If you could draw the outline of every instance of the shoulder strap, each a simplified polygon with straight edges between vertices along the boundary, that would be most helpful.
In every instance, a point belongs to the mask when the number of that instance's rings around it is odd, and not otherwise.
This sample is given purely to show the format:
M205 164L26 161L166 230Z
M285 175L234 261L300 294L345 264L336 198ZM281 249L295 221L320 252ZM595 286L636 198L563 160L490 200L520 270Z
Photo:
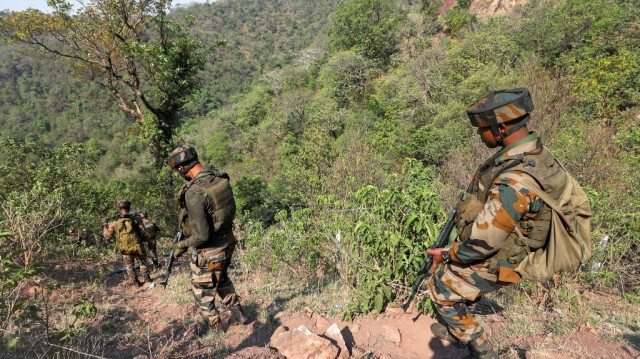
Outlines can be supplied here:
M561 207L559 203L552 197L542 189L538 183L524 176L517 175L512 172L502 172L501 176L508 178L520 183L533 192L542 200L548 205L556 211L562 213ZM570 185L570 181L568 181L566 185Z

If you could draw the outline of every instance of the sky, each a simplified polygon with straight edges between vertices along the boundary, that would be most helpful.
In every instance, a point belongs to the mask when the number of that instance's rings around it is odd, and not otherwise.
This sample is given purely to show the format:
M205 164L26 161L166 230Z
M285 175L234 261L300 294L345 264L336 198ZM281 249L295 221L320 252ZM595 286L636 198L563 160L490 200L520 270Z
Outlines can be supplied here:
M47 0L0 0L0 10L22 11L28 8L34 8L40 10L44 12L49 12L52 10L47 5ZM204 0L174 0L173 3L174 6L178 4L188 4L194 2L207 2ZM71 0L72 4L76 1Z

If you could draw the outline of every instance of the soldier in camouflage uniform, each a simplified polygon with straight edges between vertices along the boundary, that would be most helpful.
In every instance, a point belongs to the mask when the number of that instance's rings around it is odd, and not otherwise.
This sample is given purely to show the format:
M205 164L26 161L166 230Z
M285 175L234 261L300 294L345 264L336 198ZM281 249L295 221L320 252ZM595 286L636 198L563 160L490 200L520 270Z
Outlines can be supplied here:
M103 235L106 240L110 240L115 233L116 239L116 247L122 256L126 271L127 285L143 285L138 279L135 270L135 260L137 259L140 264L140 273L143 278L143 282L151 282L147 265L147 259L145 251L142 248L142 243L146 238L146 232L139 217L131 214L130 211L131 201L124 199L118 202L120 213L109 225L104 227Z
M170 166L181 174L189 182L181 187L178 194L178 200L180 208L179 223L186 239L174 244L174 252L177 258L189 248L193 249L190 264L192 289L202 320L190 329L198 335L206 333L209 329L220 330L221 326L219 313L215 306L216 294L220 296L222 305L231 310L235 318L242 324L246 323L247 319L240 305L240 298L236 295L234 286L227 273L237 241L232 231L236 207L228 175L212 167L205 168L199 163L197 154L193 148L181 145L169 155L168 161Z
M488 96L476 102L467 109L472 125L477 128L482 141L490 148L503 147L498 152L479 167L467 191L457 206L457 238L450 247L443 249L428 249L428 253L434 256L434 273L429 280L429 293L439 315L439 323L432 325L432 332L442 338L452 337L467 345L475 358L498 358L486 339L483 329L466 306L478 301L482 295L519 282L521 278L515 269L528 253L542 247L547 240L550 227L551 209L528 188L517 181L518 177L530 178L554 198L559 198L568 175L536 134L528 130L526 124L534 107L527 89L492 91ZM445 264L436 269L437 263Z
M157 269L159 265L158 261L157 250L157 234L160 230L160 229L156 222L148 218L147 212L143 210L144 211L140 211L140 217L142 218L142 222L145 228L147 235L147 239L146 243L147 247L147 256L152 260L153 266L153 270Z

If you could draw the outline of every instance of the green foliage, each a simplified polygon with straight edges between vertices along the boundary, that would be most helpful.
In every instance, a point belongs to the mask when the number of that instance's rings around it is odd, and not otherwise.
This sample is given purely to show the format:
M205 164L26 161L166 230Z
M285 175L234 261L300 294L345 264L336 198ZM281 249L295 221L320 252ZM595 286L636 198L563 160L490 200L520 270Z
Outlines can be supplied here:
M33 10L15 12L0 18L0 33L13 42L32 46L72 61L77 74L83 79L94 82L108 90L116 104L132 119L144 129L143 137L153 145L153 152L159 164L164 158L168 147L173 144L173 136L181 121L180 112L199 86L196 75L204 66L203 44L189 35L185 23L170 21L167 17L171 1L163 0L147 1L129 0L118 2L99 0L89 1L77 10L63 0L53 0L47 4L53 8L53 13L47 14Z
M476 22L477 20L475 15L471 14L468 9L460 6L455 6L447 12L443 18L446 32L454 36L458 34L462 29Z
M395 2L380 0L349 0L339 4L337 9L333 16L329 34L332 46L339 50L353 50L371 60L384 64L388 63L392 54L397 51L397 47L399 43L399 25L404 19L406 14L398 8Z
M12 325L16 315L25 308L28 303L27 299L16 288L29 277L35 274L35 270L30 266L25 267L17 265L14 262L22 253L21 249L4 254L0 253L0 319L0 329L4 330L0 332L0 342L5 341L5 331ZM2 222L0 222L0 244L4 245L7 237L12 233L5 230ZM8 336L7 343L8 347L15 346L19 337L14 337Z
M354 51L344 51L336 54L331 58L323 68L320 79L326 86L325 90L335 99L340 106L346 106L353 102L358 102L361 98L364 91L365 83L372 78L376 73L376 69L371 61Z

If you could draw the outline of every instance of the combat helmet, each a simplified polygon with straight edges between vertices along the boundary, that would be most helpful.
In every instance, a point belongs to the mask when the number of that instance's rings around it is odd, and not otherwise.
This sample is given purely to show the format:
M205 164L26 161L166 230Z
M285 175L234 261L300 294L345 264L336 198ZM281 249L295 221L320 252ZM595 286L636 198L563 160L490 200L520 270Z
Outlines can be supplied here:
M184 177L195 165L199 163L197 154L194 148L188 146L180 145L170 153L168 157L168 163L170 167L176 170Z
M131 201L127 199L123 199L118 202L118 208L123 209L130 209L131 205Z
M490 127L493 135L500 141L503 137L499 132L498 124L512 122L514 123L504 136L508 136L524 126L530 118L529 113L534 110L533 103L529 92L527 88L516 88L516 89L492 91L487 96L480 99L468 107L466 111L473 127Z

